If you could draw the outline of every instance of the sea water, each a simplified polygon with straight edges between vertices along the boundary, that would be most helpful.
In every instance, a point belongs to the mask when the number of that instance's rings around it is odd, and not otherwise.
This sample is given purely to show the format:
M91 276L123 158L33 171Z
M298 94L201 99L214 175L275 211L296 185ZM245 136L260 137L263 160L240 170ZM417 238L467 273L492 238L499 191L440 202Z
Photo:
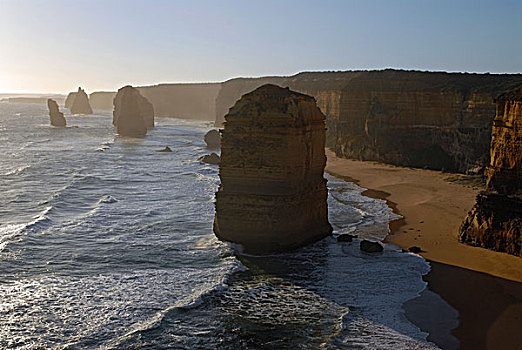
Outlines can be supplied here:
M406 319L401 304L419 295L426 285L420 277L429 271L428 263L416 255L400 252L396 246L385 244L383 253L370 255L360 251L358 242L340 243L330 237L297 251L263 257L243 255L216 239L212 231L215 194L219 183L218 166L201 163L196 159L207 153L203 139L209 123L176 119L160 119L144 139L122 138L116 135L110 112L101 111L89 116L67 116L68 128L52 128L44 105L0 103L0 348L111 349L337 349L432 349L436 346L426 341L427 335ZM360 186L327 175L329 215L335 234L347 233L358 234L360 238L383 239L388 232L388 221L397 217L383 201L362 196ZM157 153L167 145L173 153Z

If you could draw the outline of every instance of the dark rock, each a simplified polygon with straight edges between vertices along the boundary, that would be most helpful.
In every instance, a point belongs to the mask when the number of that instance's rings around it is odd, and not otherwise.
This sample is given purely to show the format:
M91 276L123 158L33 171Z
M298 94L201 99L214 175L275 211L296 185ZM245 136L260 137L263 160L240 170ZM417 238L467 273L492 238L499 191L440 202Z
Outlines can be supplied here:
M221 184L216 195L216 213L213 230L219 239L241 244L248 253L267 253L292 249L331 235L332 229L328 221L326 181L323 174L326 162L325 151L325 118L318 108L313 97L273 85L265 85L242 97L229 111L222 134L220 172Z
M160 150L156 150L155 152L172 152L171 148L168 146L167 145L164 149Z
M126 86L118 90L118 91L114 100L113 123L115 125L119 134L123 136L138 137L142 137L146 135L147 129L154 126L154 114L152 106L139 92L138 90L131 86Z
M408 248L408 251L414 253L420 253L424 252L420 247L416 246L413 246Z
M80 87L79 87L77 92L72 102L71 109L70 107L71 114L92 114L93 112L91 107L89 103L89 99L87 95L84 90Z
M209 155L205 155L197 159L199 160L206 163L211 164L219 164L220 162L220 158L216 153L212 153Z
M67 126L66 125L66 120L64 117L63 113L59 111L59 109L58 105L55 100L49 99L47 101L48 108L49 110L50 122L52 126L63 127Z
M221 142L221 138L220 134L218 130L213 129L209 131L208 131L204 137L204 141L206 142L208 148L215 149L216 149L220 148Z
M383 246L378 242L364 240L360 242L360 250L361 250L368 253L373 253L382 252L383 250Z
M354 238L358 238L357 237L356 235L344 234L340 234L342 235L337 236L337 241L340 242L352 242Z

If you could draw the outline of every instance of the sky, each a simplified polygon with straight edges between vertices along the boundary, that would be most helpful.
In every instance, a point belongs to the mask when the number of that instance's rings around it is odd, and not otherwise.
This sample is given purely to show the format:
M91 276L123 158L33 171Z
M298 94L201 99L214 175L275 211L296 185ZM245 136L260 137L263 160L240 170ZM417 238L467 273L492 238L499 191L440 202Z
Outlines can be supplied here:
M423 70L510 73L522 73L522 0L483 0L317 0L313 1L273 0L201 0L169 1L102 0L98 1L68 0L0 0L0 92L42 92L67 93L82 85L88 92L118 89L125 85L147 85L171 82L209 82L222 81L239 76L290 75L303 71L321 71L395 68Z

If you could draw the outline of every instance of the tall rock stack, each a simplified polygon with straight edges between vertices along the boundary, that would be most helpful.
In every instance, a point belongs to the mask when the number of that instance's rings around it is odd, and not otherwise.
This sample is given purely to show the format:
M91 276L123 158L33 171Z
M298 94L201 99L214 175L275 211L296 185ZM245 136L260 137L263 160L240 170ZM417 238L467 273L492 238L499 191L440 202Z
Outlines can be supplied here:
M113 125L115 125L119 134L123 136L138 137L142 137L146 135L148 128L154 127L154 110L152 104L145 98L141 95L137 89L131 86L126 86L118 90L118 91L114 100Z
M58 105L55 100L49 99L47 101L48 108L49 110L50 122L52 126L63 127L67 126L66 125L66 121L62 112L59 111L59 109Z
M487 170L487 190L479 194L475 205L462 225L460 231L460 240L465 243L504 252L515 255L522 256L522 86L514 90L501 95L496 98L497 108L496 116L493 122L491 149L491 162Z
M317 240L331 234L332 228L328 221L326 181L323 176L326 161L325 150L325 117L318 108L313 97L294 92L289 89L267 84L242 97L225 117L225 126L222 133L220 174L221 184L216 195L216 212L213 230L219 239L241 244L247 252L265 253L292 249Z
M72 102L71 109L70 107L71 114L92 114L93 112L91 107L89 103L89 99L87 95L84 90L80 87L79 87L77 92Z

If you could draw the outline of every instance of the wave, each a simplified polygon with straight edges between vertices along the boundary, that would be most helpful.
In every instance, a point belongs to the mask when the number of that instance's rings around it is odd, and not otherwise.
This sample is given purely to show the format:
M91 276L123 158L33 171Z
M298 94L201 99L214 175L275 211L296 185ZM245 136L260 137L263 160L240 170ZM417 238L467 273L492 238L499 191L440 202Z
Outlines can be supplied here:
M25 165L11 170L3 174L0 175L5 176L6 176L22 174L24 171L25 170L31 167L30 165Z
M21 224L9 224L5 226L0 227L0 252L2 252L8 244L12 242L17 237L23 234L26 234L31 231L37 231L47 226L52 221L46 214L50 213L53 208L52 206L48 206L41 212L36 216L30 222Z
M204 303L204 299L216 293L219 293L227 289L227 279L236 272L245 271L246 267L242 265L240 261L233 256L229 256L223 260L224 266L220 267L221 275L212 274L214 280L201 287L192 289L193 293L183 297L174 304L158 312L149 318L131 326L129 331L123 335L111 341L105 345L100 347L100 349L113 349L120 348L125 342L132 341L133 337L138 337L141 333L159 328L167 315L178 310L188 310L196 308Z

